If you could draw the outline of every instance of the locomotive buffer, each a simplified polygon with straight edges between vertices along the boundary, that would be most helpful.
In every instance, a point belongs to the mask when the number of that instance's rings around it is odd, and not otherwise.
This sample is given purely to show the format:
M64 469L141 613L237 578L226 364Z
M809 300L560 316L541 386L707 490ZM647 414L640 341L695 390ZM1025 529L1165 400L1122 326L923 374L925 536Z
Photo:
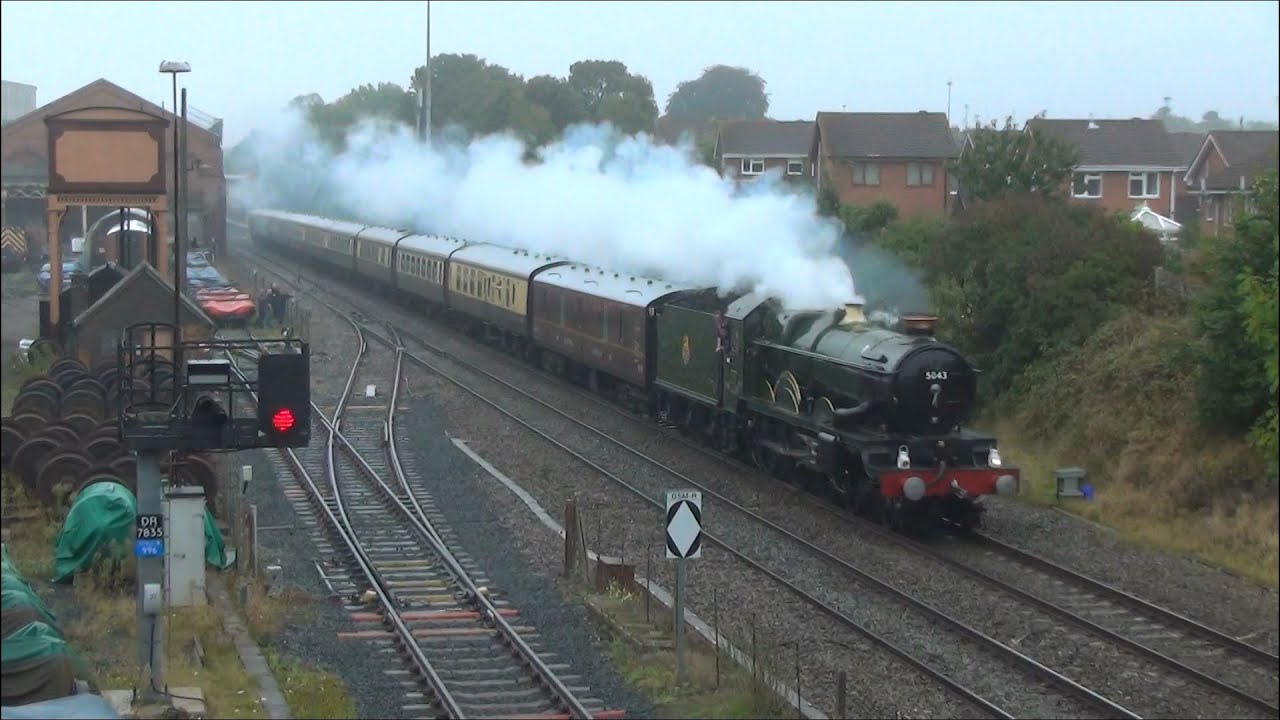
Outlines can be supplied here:
M666 558L676 560L677 566L674 600L674 628L677 666L676 673L678 683L684 683L686 675L686 648L683 598L686 579L686 559L700 558L703 537L702 526L702 497L700 491L684 490L667 490L666 495Z

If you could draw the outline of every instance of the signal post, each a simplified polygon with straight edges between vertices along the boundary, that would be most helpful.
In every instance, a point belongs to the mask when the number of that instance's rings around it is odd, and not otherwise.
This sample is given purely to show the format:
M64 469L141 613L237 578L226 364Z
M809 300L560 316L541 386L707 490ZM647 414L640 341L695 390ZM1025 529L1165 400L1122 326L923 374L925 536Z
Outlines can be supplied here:
M684 490L667 490L666 495L666 558L676 560L677 566L674 600L674 628L677 666L676 671L677 683L683 684L686 678L686 646L684 608L684 599L686 580L686 559L700 558L703 537L702 526L702 497L700 491Z
M159 619L165 606L165 537L161 462L167 453L198 451L228 452L265 447L304 447L309 444L311 423L309 346L299 339L284 341L284 352L260 355L254 378L243 375L231 364L234 353L257 348L255 341L179 341L179 327L163 323L147 323L127 327L118 348L119 392L119 430L122 442L137 455L137 514L134 551L138 561L137 600L138 610L139 664L145 680L138 697L145 701L168 697L164 677L164 628ZM257 393L257 411L247 410Z

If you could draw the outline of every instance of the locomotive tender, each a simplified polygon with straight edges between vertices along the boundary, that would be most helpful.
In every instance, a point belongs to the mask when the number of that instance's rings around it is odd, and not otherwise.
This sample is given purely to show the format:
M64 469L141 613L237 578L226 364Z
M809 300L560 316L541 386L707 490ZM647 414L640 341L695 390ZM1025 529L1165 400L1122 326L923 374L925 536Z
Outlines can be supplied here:
M721 296L717 290L612 272L556 257L494 245L271 210L250 213L250 238L351 278L427 312L442 312L516 355L682 429L726 453L743 456L779 478L795 482L900 529L971 528L980 522L982 495L1017 493L1020 471L1003 466L994 437L964 429L975 403L977 371L959 351L932 338L936 317L905 315L896 330L870 323L856 303L830 311L789 312L772 299L755 293Z

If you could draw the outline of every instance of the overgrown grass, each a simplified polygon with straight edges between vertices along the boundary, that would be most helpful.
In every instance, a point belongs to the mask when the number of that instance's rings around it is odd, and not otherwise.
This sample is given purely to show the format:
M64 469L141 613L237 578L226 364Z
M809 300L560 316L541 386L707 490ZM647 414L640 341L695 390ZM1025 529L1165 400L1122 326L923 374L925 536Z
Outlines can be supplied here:
M263 649L264 656L294 717L307 718L356 718L357 709L344 682L335 675L309 667L297 658L282 654L271 647L271 639L288 623L306 625L314 611L304 593L289 588L273 598L265 592L261 584L246 580L248 590L246 600L241 606L250 634ZM241 577L228 575L228 588L235 588L236 602L240 602L239 589Z
M1054 502L1053 468L1071 465L1085 467L1096 490L1094 503L1063 503L1066 508L1118 530L1123 537L1142 544L1189 555L1276 587L1280 560L1280 505L1261 458L1241 439L1219 435L1196 424L1192 362L1170 349L1194 346L1190 320L1129 311L1101 326L1079 350L1044 361L1028 370L1013 393L989 412L987 425L999 436L1004 457L1023 469L1023 498L1037 503Z
M58 625L69 643L84 660L95 684L102 689L133 689L139 682L136 603L130 568L117 574L100 565L78 576L71 586L52 586L48 581L53 569L53 548L58 529L56 522L44 518L12 524L9 545L12 559L35 589L57 615ZM171 609L164 615L166 668L164 681L170 687L201 687L211 717L266 718L258 698L256 681L246 673L234 646L213 606ZM196 653L197 641L202 652L199 658Z
M630 684L653 701L657 718L779 718L791 716L771 690L754 679L725 654L720 656L718 679L715 654L689 639L688 645L688 672L686 684L681 688L676 682L674 652L670 650L642 651L621 639L615 638L610 643L610 653L620 673ZM646 626L643 605L639 598L614 589L607 596L597 596L598 604L617 622L625 626ZM663 617L669 617L669 613L659 613Z
M5 362L9 364L4 373L5 379L0 389L0 411L5 416L10 416L13 402L17 395L22 383L31 377L46 373L50 363L46 360L41 360L34 364L27 361L20 353L12 352L7 354Z

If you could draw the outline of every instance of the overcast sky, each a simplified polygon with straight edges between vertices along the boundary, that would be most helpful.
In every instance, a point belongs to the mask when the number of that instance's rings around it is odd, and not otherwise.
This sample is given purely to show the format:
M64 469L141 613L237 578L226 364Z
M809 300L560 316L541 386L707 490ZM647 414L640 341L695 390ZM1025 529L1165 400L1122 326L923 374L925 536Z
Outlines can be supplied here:
M1170 95L1176 112L1195 117L1212 108L1224 116L1275 121L1277 113L1280 2L1140 2L1118 3L953 2L937 3L792 2L437 2L431 4L432 53L475 53L527 77L547 73L564 76L572 62L582 59L617 59L652 80L660 109L677 84L715 63L747 66L767 80L772 118L809 119L819 110L880 111L947 110L947 80L953 81L951 111L955 123L968 114L988 118L1014 113L1019 120L1045 109L1051 117L1126 117L1150 115ZM426 2L60 2L2 1L0 64L4 79L36 85L41 105L102 76L155 102L169 102L170 80L156 71L162 59L187 60L195 72L183 77L192 106L225 119L228 145L243 137L263 113L272 112L298 94L316 92L329 101L362 83L388 81L403 84L425 55Z

